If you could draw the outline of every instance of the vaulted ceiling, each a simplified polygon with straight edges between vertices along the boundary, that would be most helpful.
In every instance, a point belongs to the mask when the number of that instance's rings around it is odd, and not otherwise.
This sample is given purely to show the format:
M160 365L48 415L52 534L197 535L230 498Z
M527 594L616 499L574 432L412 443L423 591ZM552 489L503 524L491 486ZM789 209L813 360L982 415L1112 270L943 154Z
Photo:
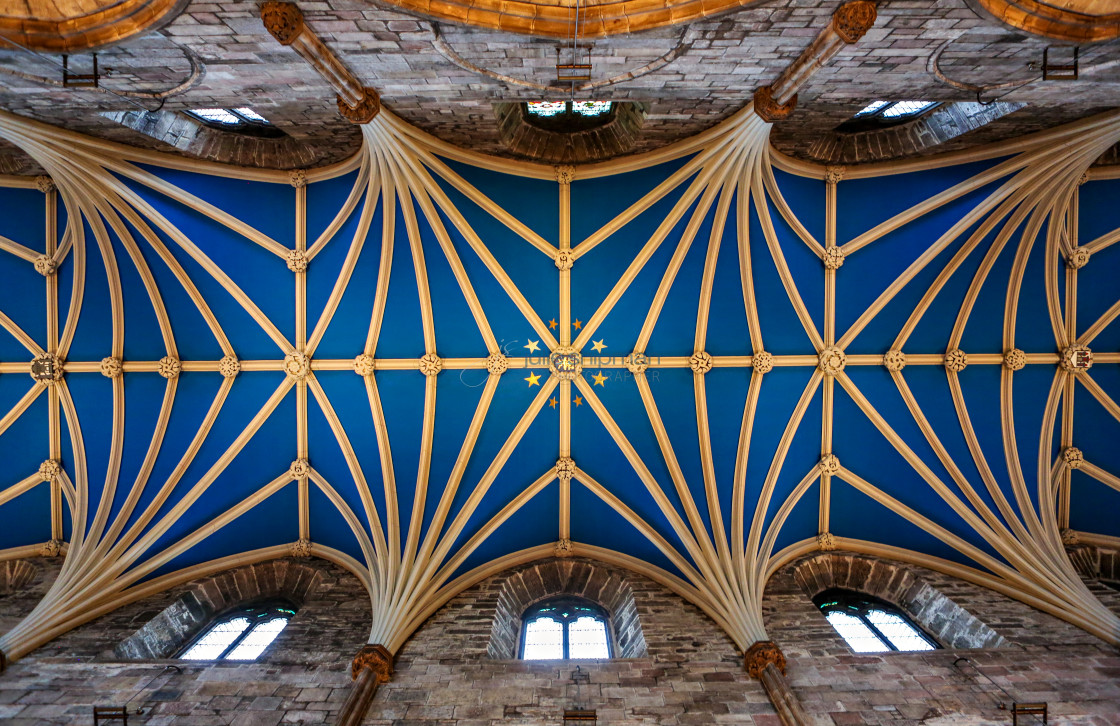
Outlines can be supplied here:
M1072 540L1117 542L1120 495L1120 294L1113 278L1120 253L1120 173L1089 165L1120 138L1120 113L1110 112L1014 142L923 161L826 170L774 152L770 126L748 107L707 132L650 154L572 169L490 158L443 143L386 110L362 128L361 152L336 166L294 174L217 166L113 144L2 113L0 137L29 153L54 180L0 179L0 436L0 547L8 557L63 549L63 571L36 612L0 639L0 650L16 658L68 628L138 597L234 564L290 554L323 556L350 569L366 584L375 608L370 640L396 649L426 617L459 590L498 568L545 556L587 555L639 569L698 604L744 647L765 636L760 602L768 574L792 557L818 549L844 548L919 563L1001 590L1118 643L1120 622L1085 590L1063 551Z

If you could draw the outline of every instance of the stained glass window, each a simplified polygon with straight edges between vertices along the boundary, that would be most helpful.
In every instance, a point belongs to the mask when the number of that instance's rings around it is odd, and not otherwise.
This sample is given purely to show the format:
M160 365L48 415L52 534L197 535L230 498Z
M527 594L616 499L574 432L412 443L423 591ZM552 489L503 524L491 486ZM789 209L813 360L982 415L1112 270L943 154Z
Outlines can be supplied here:
M274 604L243 608L227 614L213 623L180 654L179 658L189 660L256 660L287 625L294 612L290 607Z
M552 118L565 115L572 115L587 118L594 118L609 114L613 106L613 102L595 101L569 101L567 102L531 102L526 104L526 109L530 115L542 118Z
M543 117L551 117L566 112L566 102L531 102L526 105L530 114Z
M528 610L523 617L521 658L526 660L611 658L611 652L607 613L600 608L587 601L571 598L548 600Z
M939 647L930 637L926 635L896 608L881 600L852 591L833 589L822 593L813 599L829 622L854 652L861 653L896 651L929 651Z
M580 102L572 102L572 111L583 116L592 117L603 115L610 112L612 106L612 102L592 101L584 101Z

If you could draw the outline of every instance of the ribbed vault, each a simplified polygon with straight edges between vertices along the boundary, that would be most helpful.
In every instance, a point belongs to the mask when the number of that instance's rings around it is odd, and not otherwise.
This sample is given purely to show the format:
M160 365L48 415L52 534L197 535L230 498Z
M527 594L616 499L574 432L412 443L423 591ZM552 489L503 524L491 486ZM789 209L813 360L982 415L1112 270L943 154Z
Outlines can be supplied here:
M0 189L8 213L0 223L0 453L6 463L0 491L0 545L8 558L62 551L66 564L40 606L0 641L10 659L122 604L200 576L288 554L326 557L361 577L374 604L370 640L396 650L419 624L460 590L502 569L546 556L577 554L639 570L699 605L744 648L766 637L760 606L766 580L779 566L815 549L841 548L921 564L1002 591L1118 644L1120 622L1085 589L1065 554L1064 541L1116 541L1120 456L1114 445L1120 423L1120 303L1113 277L1120 234L1113 207L1120 179L1087 167L1120 137L1120 114L1112 113L968 155L843 170L794 163L769 148L770 128L748 108L711 131L653 154L572 169L491 159L444 145L384 111L364 128L364 150L344 164L303 175L221 167L120 147L2 113L0 137L25 149L53 178L44 193L12 177Z

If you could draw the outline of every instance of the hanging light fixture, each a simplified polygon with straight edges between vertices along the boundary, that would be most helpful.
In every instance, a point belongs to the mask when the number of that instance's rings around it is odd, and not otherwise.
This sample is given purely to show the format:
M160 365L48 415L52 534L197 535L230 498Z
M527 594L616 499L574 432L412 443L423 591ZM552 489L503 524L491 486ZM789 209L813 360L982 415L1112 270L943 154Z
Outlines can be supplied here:
M590 684L590 674L582 670L581 666L577 666L576 670L571 672L570 679L575 688L575 697L573 705L565 709L563 722L564 726L575 725L585 725L589 724L593 726L597 724L596 710L587 708L587 704L582 700L581 684Z
M563 82L572 82L572 93L574 98L575 81L589 81L591 77L590 46L580 47L578 43L580 0L575 0L575 16L572 28L571 43L569 47L569 62L564 64L562 56L562 47L557 46L557 80ZM582 52L586 50L586 55Z

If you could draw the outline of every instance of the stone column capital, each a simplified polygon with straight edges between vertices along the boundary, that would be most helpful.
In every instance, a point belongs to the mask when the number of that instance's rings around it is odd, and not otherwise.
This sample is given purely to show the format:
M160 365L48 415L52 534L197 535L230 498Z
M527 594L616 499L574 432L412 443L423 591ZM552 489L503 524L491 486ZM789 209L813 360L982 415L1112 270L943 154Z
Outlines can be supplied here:
M303 14L294 3L268 1L261 5L261 18L265 28L279 42L284 45L290 45L303 31L305 27Z
M357 679L364 670L370 670L378 684L388 682L393 674L393 654L384 646L380 644L367 644L360 649L352 662L352 679Z
M791 115L796 106L797 98L796 93L784 104L780 104L775 100L771 86L761 86L754 93L753 100L755 113L764 121L771 123L782 120Z
M744 663L747 672L753 679L761 679L763 670L770 664L774 664L783 675L786 669L786 660L779 647L772 641L757 641L745 652Z
M341 96L337 98L337 106L339 114L351 123L359 125L369 123L380 112L380 97L376 90L368 86L363 88L363 94L356 106L350 106Z

